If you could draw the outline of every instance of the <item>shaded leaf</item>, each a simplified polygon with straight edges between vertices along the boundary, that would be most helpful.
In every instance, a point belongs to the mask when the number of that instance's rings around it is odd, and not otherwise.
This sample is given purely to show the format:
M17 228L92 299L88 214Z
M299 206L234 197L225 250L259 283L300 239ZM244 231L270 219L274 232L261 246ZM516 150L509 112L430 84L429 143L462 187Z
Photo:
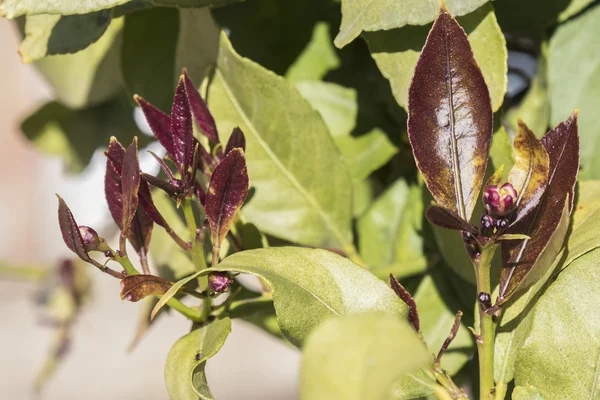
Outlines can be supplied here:
M409 185L403 180L398 180L374 202L365 214L359 219L357 227L358 231L360 253L364 260L370 267L374 274L384 279L391 273L399 277L412 275L423 271L427 264L423 249L423 239L420 234L422 226L423 204L420 197L421 191L419 187Z
M494 170L497 170L503 166L502 176L504 179L498 178L499 182L497 184L503 183L502 181L506 182L507 175L514 163L513 148L512 141L504 127L501 124L495 131L492 139L492 143L490 151L490 160ZM490 184L486 184L487 187Z
M173 141L173 145L175 153L173 155L175 160L182 175L186 175L188 170L193 164L194 150L195 142L193 134L192 117L189 101L185 86L185 77L182 75L177 85L171 113L171 133Z
M204 369L207 360L212 357L220 350L231 330L231 322L229 318L221 318L194 330L177 341L169 351L165 367L165 380L170 398L174 400L197 400L199 396L201 400L214 399L207 384Z
M438 203L456 213L464 220L469 220L478 198L487 164L492 132L492 113L488 89L473 54L465 32L446 10L442 9L431 30L416 67L409 93L409 106L408 133L417 164L431 193Z
M184 83L191 111L198 126L206 135L211 142L218 145L220 142L216 125L214 119L205 102L200 95L196 86L192 81L185 69L183 74L184 78Z
M600 32L600 26L597 22L600 17L600 7L594 6L579 17L560 25L552 36L549 47L548 60L548 80L551 109L550 124L555 125L567 118L569 113L576 108L580 108L581 154L581 179L600 179L600 167L598 153L600 149L600 127L597 110L600 106L600 99L597 95L599 86L598 76L597 72L600 67L600 50L596 45L596 40ZM572 67L577 64L577 68Z
M123 236L129 236L132 222L135 216L138 205L138 193L141 179L137 149L137 137L128 147L125 152L121 174L122 204L123 215L122 216L121 228Z
M325 250L288 247L251 250L237 253L224 259L217 267L210 268L210 270L246 273L256 275L264 279L272 289L274 305L281 331L291 343L298 347L302 346L310 332L323 321L333 316L337 316L373 312L396 314L400 319L407 316L407 307L385 283L369 272L341 256ZM202 271L206 274L211 271Z
M248 192L248 174L243 150L238 147L227 154L215 169L212 175L206 198L205 207L206 217L210 225L212 237L213 246L219 249L229 230L237 213L243 204Z
M431 26L426 26L406 26L400 29L395 29L387 31L371 32L364 34L372 55L382 73L390 82L393 94L398 104L407 108L409 88L417 61ZM507 60L508 54L504 37L496 18L492 5L488 3L469 14L459 18L459 22L466 32L476 60L482 71L486 83L489 89L493 110L498 110L502 104L507 88Z
M238 128L234 128L228 140L225 150L224 155L226 155L234 149L239 148L245 151L246 146L246 142L245 137L242 131Z
M295 61L286 72L285 77L292 82L298 82L306 80L313 81L319 81L330 71L339 67L341 62L333 46L329 31L329 25L324 22L319 22L314 25L311 39L305 48Z
M516 161L509 175L508 180L517 192L517 198L515 202L516 209L514 213L514 221L519 221L532 211L539 203L545 191L549 178L549 171L550 163L548 154L545 148L523 121L518 121L517 135L514 142L515 156Z
M361 31L371 31L388 30L394 28L399 28L405 25L424 25L434 20L437 14L439 3L435 1L407 1L400 4L392 0L342 0L342 21L339 33L335 39L335 45L340 48L346 45L360 35ZM480 7L486 1L480 0L450 0L446 2L452 14L457 16L466 14Z
M579 258L562 271L538 301L532 311L531 330L518 352L515 367L515 385L534 385L543 397L548 400L571 398L598 398L597 386L599 349L597 343L600 332L600 317L598 309L600 294L597 283L600 278L600 271L597 267L600 260L598 251L593 251Z
M233 51L227 36L222 34L218 68L208 90L209 108L218 122L240 127L246 136L248 173L252 178L255 192L244 208L244 216L264 232L291 241L307 245L339 248L349 253L354 252L351 228L351 184L350 177L322 119L290 83L247 59L242 58ZM274 217L291 214L297 215L294 219Z
M524 219L511 226L506 233L518 233L530 236L531 240L519 242L515 241L506 241L502 243L502 257L504 266L501 273L501 286L500 297L506 298L520 286L521 290L526 288L520 282L529 274L544 251L544 256L551 264L562 245L562 240L558 238L566 233L568 222L560 222L565 220L564 213L565 201L569 201L566 210L568 215L572 203L570 199L572 197L579 167L579 140L577 132L577 116L575 112L568 120L560 124L544 136L541 141L549 155L550 163L548 187L538 207ZM559 226L563 226L565 233L557 232ZM546 268L550 265L538 265L538 268Z
M58 55L44 58L35 62L35 66L42 74L53 89L53 97L59 102L72 109L79 109L84 107L100 105L114 98L122 89L120 63L120 49L122 38L121 34L123 26L123 19L113 19L102 36L94 43L83 50L73 54ZM4 6L7 2L3 2L0 7Z
M77 224L69 208L62 198L57 195L59 203L58 212L58 220L62 236L65 243L69 249L84 261L90 261L91 259L86 251L82 237Z
M149 125L154 135L167 152L168 154L172 155L175 153L171 131L171 119L170 115L155 107L155 106L148 102L140 96L135 95L134 99L137 103L144 114L145 118Z
M514 388L512 395L512 400L544 400L540 393L534 386L529 385L527 386L518 386Z
M392 390L394 383L408 374L415 372L431 363L431 358L425 345L421 342L407 322L399 320L396 316L369 314L363 314L332 319L323 323L309 337L303 351L300 380L300 399L392 399Z
M137 275L128 276L121 280L121 293L120 295L122 300L127 300L132 302L136 302L152 295L162 295L171 287L172 283L159 277L152 275L145 275L141 274Z
M97 41L104 33L112 20L111 11L105 10L82 15L63 16L54 14L28 15L25 25L25 37L19 48L19 52L22 62L27 63L51 55L77 53Z
M462 219L452 211L444 207L434 204L428 207L426 211L426 217L431 223L440 227L448 229L466 231L476 235L477 232L477 228L468 222L467 222Z

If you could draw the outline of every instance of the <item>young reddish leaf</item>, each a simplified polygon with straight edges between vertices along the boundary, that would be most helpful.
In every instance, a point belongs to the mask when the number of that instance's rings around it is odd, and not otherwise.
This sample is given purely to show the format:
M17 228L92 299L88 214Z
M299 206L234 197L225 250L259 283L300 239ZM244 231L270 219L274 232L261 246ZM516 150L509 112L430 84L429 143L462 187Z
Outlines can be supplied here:
M408 317L409 322L412 324L416 332L420 334L420 322L416 303L414 299L410 294L396 278L390 272L389 278L391 287L394 291L409 308Z
M68 248L83 260L88 262L92 261L85 248L84 242L77 224L69 208L62 198L58 194L57 196L59 202L58 213L58 219L61 232L64 241Z
M542 144L522 120L518 120L518 124L517 135L514 142L515 156L515 163L509 174L508 180L517 192L517 198L515 203L516 209L514 213L514 221L520 220L532 211L539 203L548 183L549 165L549 158L547 152Z
M172 283L162 278L152 275L132 275L121 280L121 299L136 302L149 296L154 295L162 295L167 292L172 285Z
M572 209L572 198L579 168L579 142L577 120L577 111L568 119L546 134L541 141L548 153L550 161L549 176L547 188L539 204L531 213L508 229L507 234L524 234L530 236L530 240L502 242L502 250L503 266L501 276L499 298L506 302L515 292L527 289L526 283L532 283L530 279L525 279L541 256L551 240L558 241L554 234L559 228L564 212L565 202L568 196L567 215ZM550 248L553 254L547 252L547 258L552 260L561 248L555 245Z
M188 96L185 89L184 76L181 76L177 85L174 98L171 115L171 132L173 140L174 151L173 156L182 175L187 175L188 168L191 167L194 154L195 141L193 135L192 118Z
M467 231L473 234L477 234L477 228L468 222L459 217L456 213L444 207L434 204L429 206L426 212L426 217L430 223L447 229Z
M168 153L172 155L175 153L172 135L170 131L171 127L171 117L167 114L142 98L135 94L134 99L140 107L143 112L148 123L154 135L162 146L165 148Z
M235 215L243 204L248 192L248 177L245 156L243 150L238 148L231 151L221 162L215 169L212 175L207 194L205 204L206 216L209 222L212 234L213 248L219 248L234 220Z
M131 225L136 213L138 206L138 193L141 179L137 147L137 137L133 141L128 147L123 158L123 164L121 174L122 204L122 223L121 228L123 236L129 236Z
M408 134L416 162L432 195L439 204L451 210L464 220L469 221L481 188L487 164L492 135L492 110L489 92L480 69L477 64L465 32L443 6L430 31L416 66L409 92L409 105Z
M225 150L225 155L235 148L240 148L245 151L246 144L245 137L243 133L239 127L236 127L229 138Z
M198 167L205 175L210 176L216 167L218 162L198 141Z
M199 92L185 69L184 69L183 74L185 81L185 86L191 110L198 126L206 135L211 142L218 145L220 142L216 125L214 119L205 102L200 95Z

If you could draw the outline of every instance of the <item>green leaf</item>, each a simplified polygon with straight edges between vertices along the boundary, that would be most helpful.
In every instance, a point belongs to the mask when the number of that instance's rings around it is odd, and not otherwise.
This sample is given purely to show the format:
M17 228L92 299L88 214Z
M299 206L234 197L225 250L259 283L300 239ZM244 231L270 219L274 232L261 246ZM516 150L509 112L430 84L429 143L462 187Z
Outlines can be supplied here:
M403 180L398 180L374 202L368 210L358 221L359 247L361 255L374 274L386 280L390 272L399 277L407 276L422 272L428 264L423 251L423 239L420 234L422 227L423 205L421 198L421 189L417 186L410 186Z
M112 18L110 9L82 15L63 16L54 14L31 15L27 17L25 25L25 37L19 48L19 53L23 62L28 63L42 58L49 55L64 54L72 54L84 49L96 41L103 35L110 23Z
M408 135L417 165L429 190L437 202L457 214L465 221L469 221L478 198L487 165L493 130L493 118L488 88L473 55L467 36L455 19L442 8L427 37L427 41L419 58L409 90L408 123Z
M377 128L375 128L369 132L358 137L348 136L336 138L335 142L346 162L349 168L350 174L355 182L366 179L372 173L386 164L398 151L398 150L383 131Z
M176 342L168 354L165 369L165 381L169 395L172 400L197 400L199 396L201 400L213 400L213 396L207 384L204 368L207 360L212 357L220 350L231 330L231 322L229 318L221 318L194 330Z
M138 134L144 142L148 142L138 129L133 118L132 109L127 99L122 96L110 102L102 105L79 110L73 110L57 102L52 102L45 104L22 122L21 129L26 138L41 152L48 155L61 157L68 169L72 172L79 172L88 164L95 151L105 146L111 136L117 136L125 141L130 141Z
M317 81L302 81L295 84L302 95L321 116L328 128L332 136L336 139L350 135L355 126L358 112L357 95L355 90L351 88L347 88L333 83Z
M340 28L340 32L335 39L335 45L340 48L346 45L359 36L362 31L377 31L403 27L405 25L424 25L434 20L439 9L439 2L433 1L408 0L400 3L393 0L342 0L342 22ZM448 0L446 3L452 15L459 16L472 12L485 3L485 0Z
M430 353L437 353L448 336L455 319L455 315L458 310L459 305L455 298L455 294L440 270L433 270L430 275L425 276L421 282L414 296L419 314L423 339L427 345ZM465 326L461 325L455 338L442 358L442 368L451 375L456 374L469 359L474 351L474 343L470 332Z
M596 74L600 66L600 48L596 47L597 38L600 33L600 27L597 22L600 17L600 7L596 6L579 17L560 26L553 35L550 41L548 61L548 77L551 108L551 122L553 126L563 120L576 108L580 108L581 156L581 179L595 179L600 178L600 160L598 156L600 149L600 124L598 124L597 111L600 106L600 99L597 95L600 85L600 75ZM572 67L577 64L577 68Z
M492 143L490 151L490 160L494 170L498 170L502 166L504 166L504 171L510 171L514 163L513 148L511 140L507 132L501 124L495 131L492 138ZM507 175L506 177L505 175L503 181L506 182ZM506 175L509 172L505 172Z
M431 363L431 356L426 348L406 321L399 320L396 316L371 314L363 314L332 319L325 322L310 335L304 348L300 379L300 399L392 399L392 389L395 382L410 373L414 373Z
M512 400L544 400L540 393L534 386L529 385L527 386L518 386L514 388L512 395Z
M54 96L58 101L71 108L76 109L103 103L114 98L121 89L120 57L121 35L123 24L123 19L119 18L111 21L103 35L94 43L83 50L73 54L57 55L44 58L35 62L36 66L44 76L53 89Z
M408 101L408 91L415 66L431 25L426 26L408 26L403 28L365 34L365 38L369 46L372 55L382 73L390 82L395 99L400 105L406 109ZM467 33L476 60L481 69L491 97L493 110L498 110L502 104L507 87L507 50L505 40L491 5L488 4L457 20Z
M307 80L314 81L319 81L330 71L338 68L340 64L340 60L335 51L329 33L329 25L324 22L319 22L314 26L311 40L301 54L286 72L285 77L292 82L298 82Z
M339 248L349 253L354 253L350 223L351 219L351 182L349 174L321 117L311 107L292 84L235 53L227 37L223 33L216 73L208 89L209 108L217 121L240 127L246 136L248 173L256 192L244 207L244 216L262 231L292 241L307 245ZM293 213L295 218L280 218Z
M241 252L228 257L210 270L248 273L261 277L271 286L273 293L273 300L281 330L288 340L297 347L301 347L312 330L323 321L333 316L356 314L367 312L375 312L396 314L404 318L407 314L407 307L386 284L369 272L343 257L329 251L314 249L287 247L260 249Z
M536 304L532 312L531 330L518 353L515 366L515 385L534 385L545 399L586 398L597 398L597 386L600 350L597 344L600 333L600 317L598 306L600 299L600 289L597 283L600 279L600 252L594 251L579 258L562 271Z
M166 290L154 307L150 315L150 319L153 320L154 318L166 303L174 297L184 285L198 277L201 273L203 272L199 271L195 273L174 283L171 287Z

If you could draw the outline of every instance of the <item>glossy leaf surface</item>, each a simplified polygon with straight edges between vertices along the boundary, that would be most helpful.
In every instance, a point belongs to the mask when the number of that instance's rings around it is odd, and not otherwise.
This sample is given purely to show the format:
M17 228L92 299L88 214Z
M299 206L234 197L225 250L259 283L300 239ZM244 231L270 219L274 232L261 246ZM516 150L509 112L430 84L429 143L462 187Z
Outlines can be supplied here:
M215 268L211 270L247 273L261 277L271 286L275 308L281 330L288 340L297 347L302 347L309 333L326 319L335 316L373 312L395 314L402 318L407 315L407 307L385 283L366 270L337 254L323 250L287 247L243 251L226 258Z
M411 0L400 3L393 0L342 0L342 21L339 34L335 39L336 46L343 47L360 35L361 31L369 31L388 30L394 28L399 28L405 25L423 25L435 19L440 3L436 1L427 1ZM486 2L482 0L450 0L446 2L453 15L463 15L476 9Z
M600 351L596 343L600 334L600 317L597 306L600 299L600 293L597 283L600 278L600 271L597 267L600 262L600 252L593 251L574 261L569 267L562 271L536 304L532 312L531 330L517 356L515 367L515 384L520 385L529 384L535 386L544 398L549 400L570 398L574 396L580 398L597 398L598 362Z
M548 187L538 207L525 218L509 228L508 233L517 233L529 235L532 240L522 241L507 241L502 243L503 268L501 274L501 286L500 297L506 297L512 293L533 268L543 251L552 240L552 246L547 249L555 255L546 253L547 260L551 263L562 245L562 238L559 243L555 233L564 218L565 201L569 198L566 210L568 215L572 203L570 198L573 194L579 166L579 140L577 132L577 116L575 112L568 120L560 124L544 136L541 141L549 155L550 163ZM550 267L546 264L543 268Z
M514 214L514 220L517 221L521 219L531 212L539 203L546 189L549 177L549 157L545 148L523 121L518 121L517 135L514 142L515 156L516 163L511 170L509 175L508 180L517 192L517 199L513 199L516 205L516 210Z
M231 330L231 321L227 318L221 318L196 329L180 339L174 344L168 354L165 369L165 380L170 398L174 400L197 400L200 396L200 400L212 400L213 396L206 382L205 367L206 361L212 357L220 350Z
M262 231L292 241L308 245L332 247L352 250L351 213L351 182L350 177L322 119L290 83L235 53L226 35L222 35L217 72L208 89L209 107L218 123L228 123L230 127L239 126L246 135L248 172L256 192L244 208L244 215ZM296 216L292 218L283 217L292 213Z
M478 198L487 164L492 132L492 113L489 93L482 74L474 58L465 32L447 10L442 9L431 30L416 67L409 93L409 107L408 132L416 162L431 193L438 203L456 213L464 220L469 220Z
M243 150L237 148L228 153L213 172L207 194L206 198L205 207L206 217L209 222L212 234L213 246L220 248L221 244L229 231L234 221L235 216L243 204L248 192L248 175L245 156Z
M172 155L175 154L173 139L171 135L171 119L170 115L162 111L141 97L136 95L134 99L137 103L144 114L145 118L149 125L154 135L167 152Z
M193 163L193 157L195 141L194 142L192 119L190 104L185 86L185 79L183 75L177 85L171 113L171 133L173 141L174 152L173 156L180 170L183 174Z
M132 302L136 302L152 295L162 295L172 286L171 282L156 276L139 274L141 275L136 275L128 276L121 280L121 293L120 295L122 300L127 300Z
M364 314L331 319L323 323L309 337L303 351L300 380L300 399L393 399L392 390L394 383L410 373L415 372L431 363L431 357L427 349L407 322L390 315Z
M389 80L394 97L399 105L406 109L408 102L408 95L413 73L431 25L424 26L408 26L387 31L369 32L364 34L373 58L384 77ZM497 111L503 103L504 97L507 90L507 61L508 53L503 33L496 18L493 6L489 2L471 13L457 19L467 34L474 54L489 89L493 110Z
M190 108L194 118L198 126L206 135L211 142L215 144L220 143L217 128L214 120L205 102L200 95L196 86L191 79L186 69L184 70L184 80L185 88L189 102Z

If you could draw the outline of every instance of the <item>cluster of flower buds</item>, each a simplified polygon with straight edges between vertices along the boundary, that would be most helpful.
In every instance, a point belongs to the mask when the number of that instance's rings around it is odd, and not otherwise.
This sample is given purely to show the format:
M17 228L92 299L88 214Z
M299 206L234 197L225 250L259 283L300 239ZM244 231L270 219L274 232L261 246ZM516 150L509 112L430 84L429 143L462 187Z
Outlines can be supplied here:
M208 276L208 287L211 292L216 293L223 293L228 291L230 286L233 282L233 278L229 274L225 272L211 272Z
M484 236L489 237L493 234L495 230L502 230L508 226L510 214L515 208L518 194L511 183L506 183L501 186L493 185L486 188L483 194L483 203L487 213L482 216L481 223L481 232Z

